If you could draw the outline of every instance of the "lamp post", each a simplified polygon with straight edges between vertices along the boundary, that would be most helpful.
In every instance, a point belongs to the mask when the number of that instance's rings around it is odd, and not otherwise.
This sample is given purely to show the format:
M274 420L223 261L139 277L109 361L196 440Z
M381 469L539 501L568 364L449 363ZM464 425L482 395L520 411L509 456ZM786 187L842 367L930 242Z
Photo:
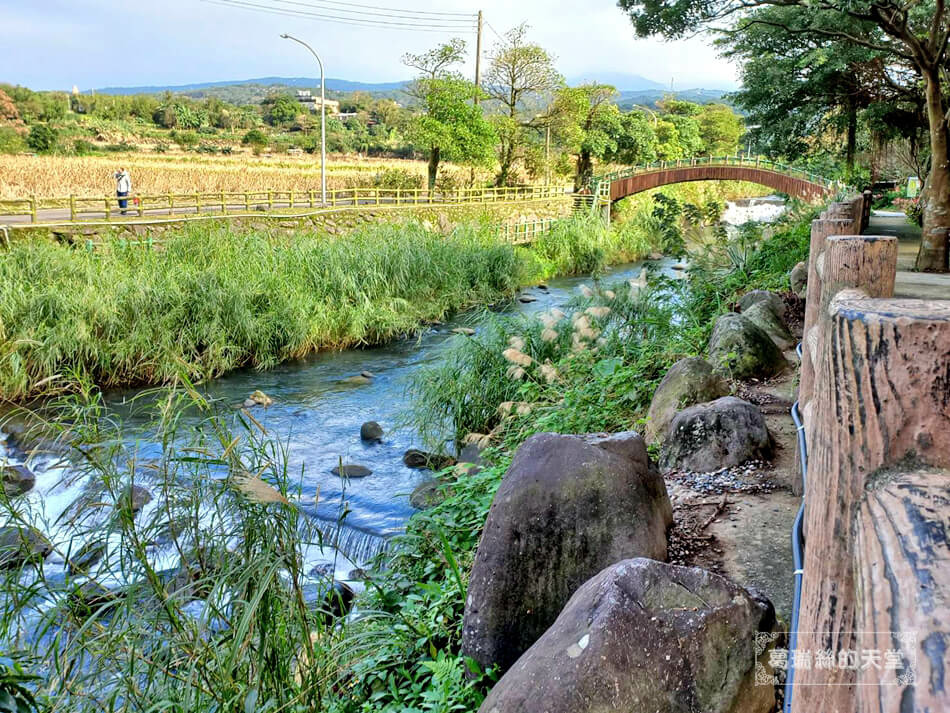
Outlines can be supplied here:
M324 67L321 59L311 46L301 40L286 33L279 36L284 39L292 40L302 45L311 52L316 59L320 69L321 85L321 203L325 205L327 189L326 184L326 143L325 120L325 80Z

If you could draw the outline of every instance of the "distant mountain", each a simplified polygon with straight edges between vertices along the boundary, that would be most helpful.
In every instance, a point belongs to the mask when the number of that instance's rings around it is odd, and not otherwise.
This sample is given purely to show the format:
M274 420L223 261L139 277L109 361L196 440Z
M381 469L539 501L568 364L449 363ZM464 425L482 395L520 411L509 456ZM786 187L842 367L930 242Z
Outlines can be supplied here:
M289 87L303 87L310 88L319 87L320 82L319 78L298 77L294 78L270 77L236 80L179 85L123 87L109 87L93 90L99 94L122 95L163 93L167 91L176 94L197 94L205 90L236 86ZM360 91L371 92L390 92L404 88L409 81L381 83L365 83L333 78L327 78L324 83L328 91L351 92Z
M620 109L629 109L635 106L655 107L657 103L672 92L653 89L642 91L622 91L616 101ZM695 88L684 90L674 91L672 94L675 98L700 104L704 104L716 102L730 103L725 96L730 92L723 90Z
M593 82L614 86L619 92L633 92L654 89L663 90L664 84L646 78L641 75L617 72L603 71L597 71L574 76L567 79L568 85L573 86Z

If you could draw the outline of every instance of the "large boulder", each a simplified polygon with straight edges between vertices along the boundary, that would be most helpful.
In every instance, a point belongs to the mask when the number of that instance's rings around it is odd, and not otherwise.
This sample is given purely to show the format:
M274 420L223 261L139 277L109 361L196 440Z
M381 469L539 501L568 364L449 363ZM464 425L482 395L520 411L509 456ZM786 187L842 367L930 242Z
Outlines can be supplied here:
M714 372L713 366L700 357L689 357L676 362L669 370L655 391L648 413L645 435L648 442L652 442L665 435L671 421L679 410L695 404L711 401L729 393L729 386L720 375Z
M764 303L780 319L784 317L786 309L784 301L780 295L766 290L753 290L741 296L738 302L739 310L744 313L755 304Z
M554 623L491 690L479 713L599 713L610 710L643 713L769 713L775 706L774 686L754 684L757 664L767 671L768 651L756 651L756 633L771 631L775 624L774 610L769 601L705 570L666 564L646 559L631 559L613 564L585 583L572 597Z
M29 563L39 564L52 552L52 545L44 535L34 528L14 526L0 527L0 570L16 568Z
M369 421L362 424L360 431L360 438L365 441L375 442L380 441L383 437L384 433L383 429L378 422L373 421Z
M117 509L125 509L129 511L133 514L137 514L146 505L152 500L152 496L148 489L140 485L130 484L124 488L116 505Z
M763 301L754 304L744 311L741 315L766 332L779 349L784 350L790 349L795 344L795 340L782 318L778 317L770 305Z
M0 465L0 481L4 492L7 497L15 497L29 492L35 485L35 476L27 467L20 465Z
M497 664L504 671L549 627L577 587L609 564L631 557L665 558L667 554L667 529L672 522L672 509L662 477L649 458L644 440L637 433L627 432L610 436L594 434L581 436L544 433L531 436L519 448L494 497L478 548L470 579L463 621L462 651L486 668Z
M787 363L781 351L764 330L741 314L729 313L721 316L715 324L709 343L709 352L710 360L716 368L738 379L771 377L780 373L786 368Z
M683 410L672 421L662 448L661 463L665 469L682 469L697 472L708 472L737 465L752 459L767 459L772 455L773 441L769 433L764 416L758 407L738 398L729 396Z

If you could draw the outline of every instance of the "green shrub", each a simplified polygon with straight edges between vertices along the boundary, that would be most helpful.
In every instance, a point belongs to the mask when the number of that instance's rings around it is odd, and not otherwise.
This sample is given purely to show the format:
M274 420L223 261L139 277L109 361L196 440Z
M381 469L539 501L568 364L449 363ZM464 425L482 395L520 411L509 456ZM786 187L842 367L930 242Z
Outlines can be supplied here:
M15 130L11 127L0 127L0 154L16 154L27 150L27 144L23 137Z
M30 129L26 142L29 148L39 153L48 153L55 150L58 133L56 129L46 124L34 124Z

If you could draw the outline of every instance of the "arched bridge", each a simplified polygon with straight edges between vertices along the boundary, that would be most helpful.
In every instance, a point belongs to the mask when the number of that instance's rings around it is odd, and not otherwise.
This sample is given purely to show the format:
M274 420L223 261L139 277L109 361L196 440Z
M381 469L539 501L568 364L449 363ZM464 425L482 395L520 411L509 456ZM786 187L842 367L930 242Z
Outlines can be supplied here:
M758 158L728 157L713 158L709 157L656 162L649 164L631 167L592 178L588 191L594 198L592 208L609 204L628 196L665 185L691 181L727 180L752 182L766 186L776 191L808 201L813 201L836 192L842 188L842 184L805 171L778 163Z

